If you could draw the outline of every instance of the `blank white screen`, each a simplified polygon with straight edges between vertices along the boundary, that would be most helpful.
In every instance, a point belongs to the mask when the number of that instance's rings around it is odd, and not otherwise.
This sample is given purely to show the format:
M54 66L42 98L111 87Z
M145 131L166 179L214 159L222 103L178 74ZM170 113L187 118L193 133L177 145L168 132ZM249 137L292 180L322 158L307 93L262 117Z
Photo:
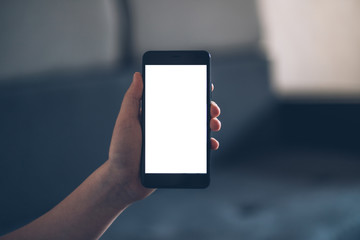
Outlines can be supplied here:
M206 65L145 65L145 72L146 81L145 90L145 173L206 173L207 169L207 142L206 138L207 128L207 101L206 97L207 85L207 70Z

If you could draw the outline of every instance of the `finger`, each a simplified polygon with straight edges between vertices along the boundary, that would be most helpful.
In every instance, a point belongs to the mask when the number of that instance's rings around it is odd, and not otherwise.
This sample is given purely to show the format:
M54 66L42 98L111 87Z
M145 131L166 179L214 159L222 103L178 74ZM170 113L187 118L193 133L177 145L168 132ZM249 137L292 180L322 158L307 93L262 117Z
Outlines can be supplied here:
M215 138L211 138L210 141L211 145L211 149L213 150L217 150L219 147L219 143Z
M211 118L217 117L219 116L221 112L219 106L213 101L211 101L211 105L210 110Z
M142 77L140 73L136 72L133 76L133 80L129 88L125 94L122 104L120 112L120 114L124 114L124 116L127 116L131 118L138 118L139 111L140 105L140 101L142 96L143 86Z
M210 127L212 131L219 131L221 128L221 122L216 118L212 118L210 121Z
M211 84L211 91L214 91L214 84Z

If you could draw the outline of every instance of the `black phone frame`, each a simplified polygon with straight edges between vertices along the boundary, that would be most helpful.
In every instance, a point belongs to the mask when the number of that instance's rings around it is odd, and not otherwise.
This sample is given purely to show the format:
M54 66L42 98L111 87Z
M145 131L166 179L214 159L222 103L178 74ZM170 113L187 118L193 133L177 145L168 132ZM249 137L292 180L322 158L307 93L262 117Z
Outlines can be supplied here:
M142 110L141 121L142 133L142 145L140 171L142 185L148 188L207 188L210 182L210 136L211 132L210 127L210 112L211 90L210 64L211 56L208 52L203 50L195 51L149 51L144 53L142 61L142 71L143 81ZM207 65L207 134L206 138L207 144L207 170L205 174L179 174L169 173L153 174L145 173L145 117L146 113L145 102L145 94L146 82L145 65Z

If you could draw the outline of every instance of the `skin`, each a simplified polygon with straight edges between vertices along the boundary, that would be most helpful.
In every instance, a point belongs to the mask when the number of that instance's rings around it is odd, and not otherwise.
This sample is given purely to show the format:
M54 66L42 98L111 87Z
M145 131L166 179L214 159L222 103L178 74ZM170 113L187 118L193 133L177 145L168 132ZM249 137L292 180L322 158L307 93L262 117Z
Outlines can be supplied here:
M0 238L0 240L17 239L99 239L113 221L132 203L145 198L156 190L143 187L140 181L139 171L142 139L141 128L139 117L140 113L140 103L143 87L142 77L140 73L135 73L133 77L133 81L126 93L123 100L120 111L115 124L111 141L108 160L103 164L94 172L77 188L66 198L51 210L32 222L21 228ZM210 126L212 131L219 131L221 127L221 123L217 118L220 114L220 109L215 102L211 102L211 115ZM211 137L211 147L214 151L219 148L219 142L215 139Z

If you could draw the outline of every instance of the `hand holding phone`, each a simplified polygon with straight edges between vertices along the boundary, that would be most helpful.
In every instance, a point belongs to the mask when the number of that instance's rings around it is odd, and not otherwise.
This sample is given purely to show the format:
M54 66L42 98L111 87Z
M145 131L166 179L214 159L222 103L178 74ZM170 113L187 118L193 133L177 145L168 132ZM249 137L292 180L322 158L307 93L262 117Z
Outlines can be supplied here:
M145 188L141 183L139 175L142 134L139 118L140 102L142 98L143 88L143 80L140 73L135 73L131 84L124 97L120 112L117 118L112 137L109 152L109 159L103 164L93 173L76 189L58 205L48 212L32 222L21 228L4 236L7 239L21 239L25 238L36 239L41 238L52 239L58 237L65 231L70 238L82 238L86 239L99 238L120 213L132 203L136 201L144 198L151 194L155 189ZM208 182L201 181L195 182L186 182L193 178L185 178L185 181L181 178L177 180L172 178L172 185L164 185L168 187L172 186L179 187L204 187ZM220 110L215 103L211 103L210 112L211 117L210 126L211 130L216 131L220 129L220 122L215 118L220 114ZM214 139L210 138L210 144L212 149L218 149L218 142ZM180 113L179 117L188 118L192 118L184 113ZM178 146L178 150L187 150L187 145L183 146ZM189 109L184 106L184 110ZM91 231L88 230L91 225ZM63 220L65 215L66 221Z

